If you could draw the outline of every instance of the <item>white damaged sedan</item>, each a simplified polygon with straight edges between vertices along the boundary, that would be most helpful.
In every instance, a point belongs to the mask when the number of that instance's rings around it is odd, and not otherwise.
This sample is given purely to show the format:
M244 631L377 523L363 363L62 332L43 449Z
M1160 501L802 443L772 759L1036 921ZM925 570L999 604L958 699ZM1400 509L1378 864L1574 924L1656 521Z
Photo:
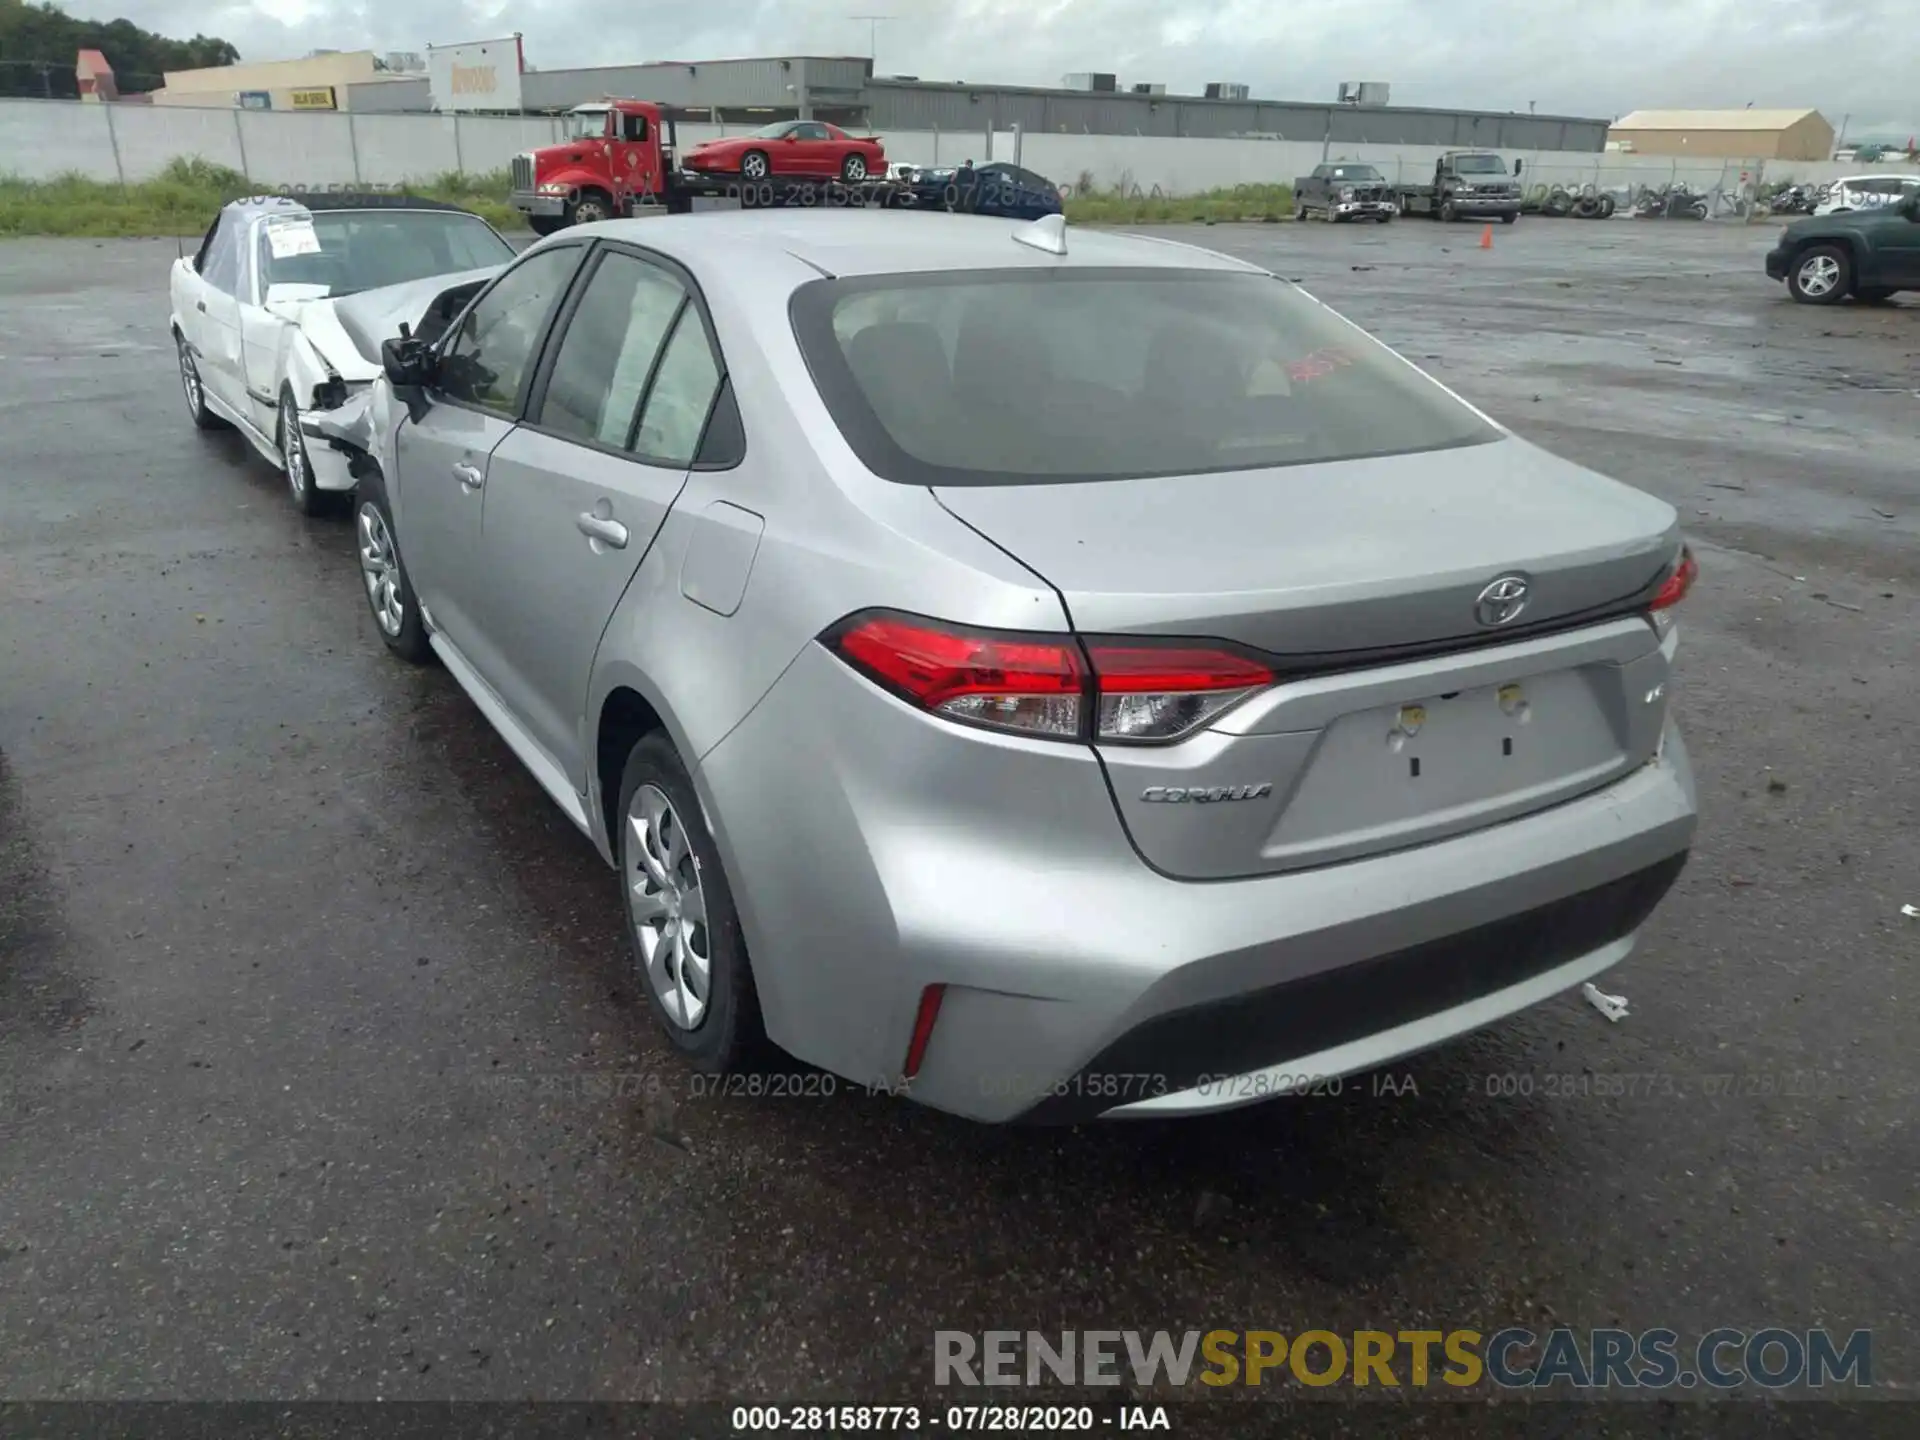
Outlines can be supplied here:
M430 305L449 294L463 299L516 254L512 245L481 217L452 205L407 196L344 194L254 198L225 205L194 256L177 260L171 275L171 322L189 414L198 428L236 427L286 476L296 508L312 515L328 493L350 491L356 483L356 453L375 448L371 441L371 382L382 373L381 343L408 324L418 331Z

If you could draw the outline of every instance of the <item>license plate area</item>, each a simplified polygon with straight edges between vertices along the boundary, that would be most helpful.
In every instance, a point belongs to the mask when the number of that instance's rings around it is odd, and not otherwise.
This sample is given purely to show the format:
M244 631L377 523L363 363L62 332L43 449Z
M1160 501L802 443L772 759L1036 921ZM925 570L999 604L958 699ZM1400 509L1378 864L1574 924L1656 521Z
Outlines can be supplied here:
M1366 849L1423 838L1423 833L1453 831L1540 806L1604 783L1629 765L1625 718L1607 694L1619 691L1618 667L1598 664L1401 700L1341 716L1325 728L1265 850L1270 860L1332 844Z

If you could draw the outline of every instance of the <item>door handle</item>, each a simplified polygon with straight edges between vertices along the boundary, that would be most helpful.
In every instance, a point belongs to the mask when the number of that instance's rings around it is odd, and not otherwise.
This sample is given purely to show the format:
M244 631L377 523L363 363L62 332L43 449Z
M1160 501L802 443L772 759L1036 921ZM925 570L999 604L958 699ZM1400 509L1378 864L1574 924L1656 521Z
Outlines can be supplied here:
M577 518L576 523L578 529L589 538L614 549L624 549L628 542L628 529L616 521L583 511Z
M196 310L202 313L206 313L207 307L204 300L198 300L196 303Z
M483 475L479 469L463 460L452 465L453 473L468 493L478 489L483 485Z

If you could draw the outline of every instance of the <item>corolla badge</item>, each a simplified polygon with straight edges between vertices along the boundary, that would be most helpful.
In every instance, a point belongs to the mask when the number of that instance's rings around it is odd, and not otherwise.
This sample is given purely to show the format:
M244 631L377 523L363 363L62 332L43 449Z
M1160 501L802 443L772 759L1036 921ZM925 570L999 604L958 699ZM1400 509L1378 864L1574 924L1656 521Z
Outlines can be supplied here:
M1499 627L1513 622L1525 609L1530 598L1530 581L1523 575L1515 573L1500 576L1486 586L1479 594L1475 603L1474 611L1477 622L1484 627Z
M1253 800L1270 796L1273 789L1271 782L1254 784L1202 787L1176 787L1156 786L1147 788L1140 797L1142 801L1153 803L1206 803Z

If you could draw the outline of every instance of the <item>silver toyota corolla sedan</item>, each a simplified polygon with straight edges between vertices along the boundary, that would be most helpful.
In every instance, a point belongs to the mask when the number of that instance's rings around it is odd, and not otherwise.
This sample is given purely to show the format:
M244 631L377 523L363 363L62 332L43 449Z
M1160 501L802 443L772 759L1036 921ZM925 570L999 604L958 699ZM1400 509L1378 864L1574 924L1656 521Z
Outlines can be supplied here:
M1620 961L1683 865L1696 827L1695 784L1670 716L1673 610L1696 574L1670 506L1521 441L1295 286L1242 261L1181 244L1032 223L898 213L762 211L589 224L534 245L437 337L392 340L356 516L364 582L381 635L405 659L436 655L618 875L636 964L663 1032L702 1071L741 1065L763 1037L824 1070L986 1121L1178 1115L1228 1108L1381 1065L1576 987Z

